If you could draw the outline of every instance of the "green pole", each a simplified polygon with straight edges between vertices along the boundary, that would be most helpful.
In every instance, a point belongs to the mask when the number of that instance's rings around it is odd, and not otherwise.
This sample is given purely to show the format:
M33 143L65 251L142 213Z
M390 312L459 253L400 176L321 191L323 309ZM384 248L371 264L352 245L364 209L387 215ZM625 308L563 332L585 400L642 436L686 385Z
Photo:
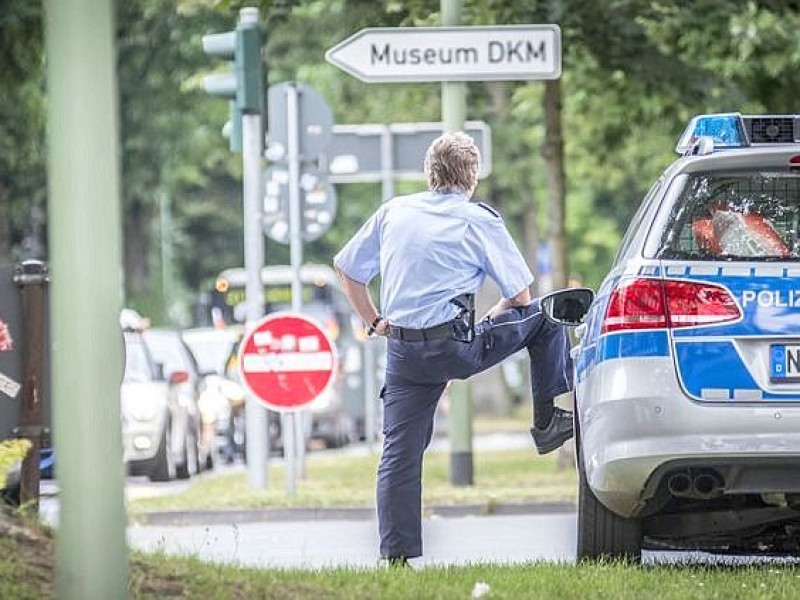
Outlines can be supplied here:
M471 388L468 381L452 381L450 388L450 450L451 484L459 486L474 485L474 474L472 444L472 407ZM441 108L443 125L446 131L456 131L463 130L466 117L466 82L441 82ZM442 26L457 26L462 24L463 0L440 0Z
M119 322L123 291L120 214L118 110L115 78L114 5L113 0L47 0L45 24L48 92L48 193L53 365L53 428L60 493L60 515L57 536L57 597L62 599L105 600L128 598L128 560L125 534L124 479L119 398L123 364L123 342Z

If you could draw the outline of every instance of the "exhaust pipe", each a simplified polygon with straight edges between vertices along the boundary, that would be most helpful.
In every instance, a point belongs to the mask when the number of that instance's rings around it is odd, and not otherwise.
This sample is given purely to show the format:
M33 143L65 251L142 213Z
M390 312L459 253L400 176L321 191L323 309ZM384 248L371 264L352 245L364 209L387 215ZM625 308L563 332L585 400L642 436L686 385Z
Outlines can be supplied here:
M716 472L710 471L701 473L695 476L692 482L692 496L696 498L706 500L717 496L721 494L724 486L722 479Z
M681 472L673 474L669 478L667 484L668 489L671 494L676 497L691 497L692 487L692 481L686 473Z
M691 498L703 500L707 500L719 496L722 492L724 488L724 482L721 476L715 471L701 471L690 475L690 472L683 471L672 474L667 481L667 489L672 496L678 498Z

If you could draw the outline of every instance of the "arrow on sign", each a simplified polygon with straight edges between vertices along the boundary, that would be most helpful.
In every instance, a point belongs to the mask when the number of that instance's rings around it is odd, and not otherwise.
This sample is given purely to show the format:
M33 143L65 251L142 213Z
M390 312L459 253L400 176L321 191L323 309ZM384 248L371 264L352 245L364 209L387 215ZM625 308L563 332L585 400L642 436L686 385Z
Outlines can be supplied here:
M561 73L560 28L556 24L544 25L518 25L483 27L372 28L363 29L326 52L326 60L365 82L396 82L543 79L558 79Z

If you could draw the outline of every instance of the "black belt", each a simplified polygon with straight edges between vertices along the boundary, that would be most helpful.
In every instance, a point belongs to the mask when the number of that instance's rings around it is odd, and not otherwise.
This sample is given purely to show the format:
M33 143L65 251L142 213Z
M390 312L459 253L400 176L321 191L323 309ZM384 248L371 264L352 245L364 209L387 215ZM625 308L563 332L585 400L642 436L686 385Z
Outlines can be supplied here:
M441 339L453 336L453 323L450 321L433 327L421 329L416 329L404 328L393 325L389 325L389 337L406 341L425 341L437 339Z

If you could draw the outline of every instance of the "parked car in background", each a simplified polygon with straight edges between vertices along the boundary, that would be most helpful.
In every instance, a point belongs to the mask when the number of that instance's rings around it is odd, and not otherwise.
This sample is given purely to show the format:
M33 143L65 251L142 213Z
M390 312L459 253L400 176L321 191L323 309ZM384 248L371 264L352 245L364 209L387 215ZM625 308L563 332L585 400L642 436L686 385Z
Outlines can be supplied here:
M173 385L181 411L181 416L186 422L186 459L179 471L179 476L187 477L197 473L202 468L212 468L214 457L214 427L215 415L212 411L202 412L200 398L204 390L205 382L198 369L196 361L190 350L183 340L179 331L170 329L150 328L143 331L143 338L153 358Z
M216 450L227 463L233 462L237 454L243 452L244 444L244 426L245 392L241 385L228 375L226 367L228 359L242 333L240 327L229 328L200 328L183 330L182 336L195 358L204 382L198 403L202 414L212 416Z
M181 332L182 337L194 356L199 370L203 374L211 374L224 375L227 361L233 346L242 335L242 326L237 326L219 328L211 327L205 327L186 329Z
M185 372L172 373L169 379L165 378L163 367L157 364L146 344L137 321L128 319L122 319L125 353L125 369L120 391L123 446L123 458L130 474L147 476L154 481L168 481L178 477L187 478L191 473L190 458L197 455L195 438L190 434L189 427L190 420L185 406L180 402L176 387L188 377Z

